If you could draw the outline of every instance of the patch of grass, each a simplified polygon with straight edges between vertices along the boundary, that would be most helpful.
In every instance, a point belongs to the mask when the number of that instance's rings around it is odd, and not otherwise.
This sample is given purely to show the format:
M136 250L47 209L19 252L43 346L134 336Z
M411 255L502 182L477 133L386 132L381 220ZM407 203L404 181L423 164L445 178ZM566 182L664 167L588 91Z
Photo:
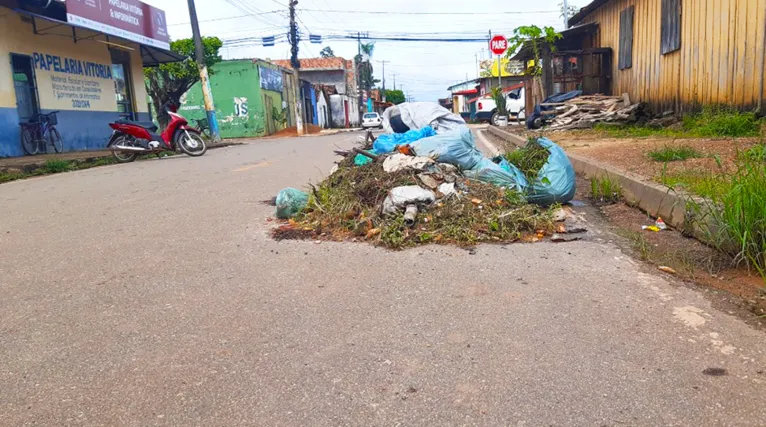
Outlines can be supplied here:
M699 170L686 170L686 171L671 173L664 173L656 179L662 184L674 189L682 189L696 195L709 198L721 196L727 192L731 185L727 176L722 174L716 174L709 171Z
M529 182L533 182L537 180L540 170L547 162L550 152L544 147L539 144L535 138L529 138L525 146L509 152L504 155L507 161L521 170Z
M677 138L731 137L756 137L762 135L762 127L766 123L752 112L743 112L724 106L709 106L704 108L700 112L688 114L683 118L679 126L664 128L657 128L641 125L616 125L601 123L595 125L594 130L602 132L611 137L616 138L670 137Z
M762 122L753 112L743 112L724 106L704 107L701 112L685 116L683 120L683 129L694 136L701 137L755 137L760 135Z
M392 215L381 215L381 206L390 189L404 185L418 185L417 172L410 170L386 173L378 162L355 168L345 161L334 174L312 188L306 208L291 221L292 229L307 230L317 237L338 240L353 238L366 239L381 246L396 249L427 243L453 244L468 246L483 242L511 242L536 233L551 234L554 229L552 210L527 203L523 195L481 182L458 178L456 185L462 194L439 200L420 212L413 227L405 226L402 212ZM288 236L294 231L278 227L273 236L278 239L283 232Z
M622 189L620 183L607 175L595 177L590 179L591 187L591 198L595 201L601 203L614 203L623 198Z
M766 164L745 157L739 161L737 171L728 177L729 185L725 191L711 195L709 202L697 202L691 199L688 204L696 211L700 228L717 248L732 255L737 262L743 262L750 268L756 270L766 283L766 215L764 211L766 204Z
M743 152L739 153L739 157L745 157L752 160L757 161L762 161L760 162L766 161L766 144L760 143Z
M44 174L50 174L66 172L72 170L72 162L68 160L56 159L48 159L43 166L38 169Z
M687 145L673 147L667 145L660 149L653 150L647 153L648 157L653 160L659 162L683 161L692 158L700 158L704 157L702 153Z

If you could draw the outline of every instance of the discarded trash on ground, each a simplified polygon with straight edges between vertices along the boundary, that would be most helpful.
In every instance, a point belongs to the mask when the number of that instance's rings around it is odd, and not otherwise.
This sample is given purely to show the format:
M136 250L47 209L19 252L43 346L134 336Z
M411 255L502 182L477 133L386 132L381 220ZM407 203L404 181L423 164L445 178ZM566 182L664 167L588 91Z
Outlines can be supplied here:
M667 227L664 221L661 217L659 218L658 218L654 225L646 226L647 225L641 227L643 228L641 229L649 231L658 232L666 229Z
M425 243L449 243L469 246L481 242L536 241L557 232L555 220L562 220L558 204L567 202L574 197L575 177L571 164L558 146L544 137L530 143L528 149L537 151L530 162L512 162L513 157L489 159L477 149L471 131L459 117L433 103L410 103L397 106L398 111L387 111L383 114L385 127L408 131L402 133L382 135L371 143L367 140L364 147L334 151L343 157L334 173L312 188L304 200L291 191L281 195L286 206L279 214L280 219L295 215L290 223L275 229L274 238L340 239L363 239L391 248L399 248ZM577 240L563 229L558 234L566 241ZM293 206L303 208L296 216Z
M660 266L659 265L658 270L671 274L677 274L677 273L673 268L666 266Z

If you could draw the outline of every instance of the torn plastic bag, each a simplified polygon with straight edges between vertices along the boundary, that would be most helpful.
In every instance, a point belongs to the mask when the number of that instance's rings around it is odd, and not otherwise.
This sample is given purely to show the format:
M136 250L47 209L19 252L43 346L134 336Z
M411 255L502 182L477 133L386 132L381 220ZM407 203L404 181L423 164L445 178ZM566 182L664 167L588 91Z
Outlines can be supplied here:
M463 171L463 173L468 179L473 179L520 192L525 191L528 185L527 180L521 171L517 168L509 163L502 165L496 163L491 159L487 158L483 158L470 170Z
M372 152L379 155L393 152L396 146L409 144L424 138L436 135L434 129L428 126L415 130L411 130L404 133L383 134L377 137L377 138L373 144Z
M276 217L282 219L287 219L295 215L305 208L308 202L309 197L307 193L297 189L288 187L279 192L276 198Z
M456 130L440 134L414 142L410 146L415 152L416 156L425 156L433 159L440 163L445 163L454 165L465 170L474 168L484 157L482 153L476 148L474 140L470 130L467 126L462 126Z
M466 125L465 121L458 115L453 113L436 103L428 102L415 102L411 103L403 103L387 108L382 115L384 129L389 133L394 132L391 123L392 117L399 116L399 120L403 124L411 129L421 129L427 126L432 127L437 133L448 132L456 130L460 127Z
M547 138L542 137L538 139L538 143L550 152L547 162L539 171L537 179L529 186L527 198L529 202L545 206L555 203L566 203L570 201L574 198L576 187L576 176L572 165L563 149Z
M435 201L436 197L434 192L415 185L410 186L402 186L391 189L383 203L382 210L382 214L392 214L404 209L409 205L413 205L426 206L431 204Z

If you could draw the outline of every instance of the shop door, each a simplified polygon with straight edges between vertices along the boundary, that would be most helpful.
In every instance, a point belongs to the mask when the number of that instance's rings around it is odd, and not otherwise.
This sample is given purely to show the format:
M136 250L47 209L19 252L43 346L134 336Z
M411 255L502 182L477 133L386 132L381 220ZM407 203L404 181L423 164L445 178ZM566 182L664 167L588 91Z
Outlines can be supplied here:
M20 121L28 121L31 119L36 118L39 113L39 108L37 100L37 93L34 72L31 57L26 55L11 54L13 78L17 109Z
M131 68L128 53L120 50L111 50L112 66L112 72L115 90L117 105L117 110L120 115L128 119L135 120L135 111L133 105L133 96L131 76L130 72Z
M276 131L273 114L273 102L271 98L267 96L264 96L265 104L265 111L266 131L267 135L270 135L276 133Z

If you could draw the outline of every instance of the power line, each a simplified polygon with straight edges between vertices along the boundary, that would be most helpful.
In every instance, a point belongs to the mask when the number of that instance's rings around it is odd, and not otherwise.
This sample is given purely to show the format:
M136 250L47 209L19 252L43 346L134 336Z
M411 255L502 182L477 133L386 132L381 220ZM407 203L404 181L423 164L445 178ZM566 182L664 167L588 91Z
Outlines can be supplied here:
M385 11L344 10L332 10L310 9L300 9L300 11L322 12L329 13L362 14L389 15L521 15L530 14L553 13L560 13L560 10L530 11L505 11L483 12L407 12Z
M197 22L211 22L228 20L245 18L257 15L264 15L278 13L282 13L283 11L274 10L276 11L271 11L254 14L250 14L228 17L220 18L216 18L204 20L200 20ZM187 25L192 22L184 22L180 23L167 24L169 26L174 26Z

